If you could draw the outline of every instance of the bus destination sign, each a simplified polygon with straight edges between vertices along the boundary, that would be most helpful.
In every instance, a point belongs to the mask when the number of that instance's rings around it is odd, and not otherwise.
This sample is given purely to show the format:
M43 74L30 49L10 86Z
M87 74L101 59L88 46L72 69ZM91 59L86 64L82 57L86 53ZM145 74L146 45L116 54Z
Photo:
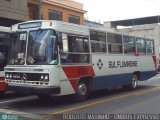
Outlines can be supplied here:
M42 22L33 22L29 23L25 23L21 24L18 25L18 29L24 29L33 28L37 28L42 26Z

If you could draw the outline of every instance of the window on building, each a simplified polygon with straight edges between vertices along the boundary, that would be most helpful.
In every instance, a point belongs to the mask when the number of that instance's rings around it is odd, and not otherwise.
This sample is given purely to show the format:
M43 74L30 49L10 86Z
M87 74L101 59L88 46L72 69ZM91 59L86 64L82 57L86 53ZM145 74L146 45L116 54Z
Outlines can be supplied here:
M141 54L146 54L146 43L144 38L136 38L136 42L137 52Z
M131 54L135 53L135 37L127 36L123 36L124 49L124 53L127 54Z
M147 54L149 54L153 55L154 53L154 41L150 39L146 39L146 44Z
M73 15L69 15L69 21L68 19L69 23L81 24L80 23L80 17L78 16Z
M91 44L92 52L106 52L106 34L104 32L90 31L90 36Z
M116 54L123 53L122 46L122 36L117 34L108 33L107 35L108 47L108 52L111 54Z
M49 16L49 20L55 20L62 21L62 12L57 11L53 10L49 10L48 12Z
M89 63L90 61L89 44L89 39L86 37L81 37L72 35L68 35L63 33L62 36L62 41L60 47L60 54L61 62L62 64L66 64L83 63Z

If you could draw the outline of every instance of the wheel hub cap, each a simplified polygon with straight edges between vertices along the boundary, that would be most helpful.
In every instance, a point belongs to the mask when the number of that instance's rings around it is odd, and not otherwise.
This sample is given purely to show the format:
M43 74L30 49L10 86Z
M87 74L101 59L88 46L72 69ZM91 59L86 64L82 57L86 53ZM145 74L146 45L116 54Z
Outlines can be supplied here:
M78 86L78 94L82 96L86 95L87 91L87 86L84 84L82 84Z

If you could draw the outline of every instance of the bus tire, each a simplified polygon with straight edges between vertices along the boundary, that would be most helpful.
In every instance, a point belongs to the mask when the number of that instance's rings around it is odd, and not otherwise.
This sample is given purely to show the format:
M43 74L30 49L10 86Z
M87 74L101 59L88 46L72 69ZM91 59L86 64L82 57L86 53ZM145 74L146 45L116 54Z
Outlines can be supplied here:
M80 81L77 86L77 90L74 96L74 100L77 101L85 101L83 100L87 99L89 92L89 88L87 82L81 81Z
M133 74L132 77L131 83L127 85L123 85L123 88L126 89L135 90L138 86L138 78L139 78L137 74Z
M135 89L138 87L138 75L137 74L133 74L132 79L132 81L130 85L130 89L134 90Z

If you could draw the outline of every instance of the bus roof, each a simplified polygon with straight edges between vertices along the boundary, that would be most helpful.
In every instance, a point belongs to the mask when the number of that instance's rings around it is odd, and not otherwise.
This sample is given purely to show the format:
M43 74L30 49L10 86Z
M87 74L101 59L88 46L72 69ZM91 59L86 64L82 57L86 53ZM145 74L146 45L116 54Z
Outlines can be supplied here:
M55 29L55 30L60 32L71 33L75 34L84 35L86 36L87 34L89 37L89 31L87 27L85 26L75 24L63 22L62 21L48 20L36 20L32 21L29 21L16 24L12 26L12 31L23 30L21 31L28 30L41 28L44 29Z
M17 30L21 31L28 30L32 30L41 28L44 29L54 29L59 32L62 32L72 34L76 34L85 36L89 36L90 32L89 34L89 31L92 30L103 32L116 34L125 35L126 35L134 37L147 38L143 36L138 36L125 33L109 30L106 29L108 28L99 28L91 27L80 25L79 25L65 22L53 20L34 20L32 21L28 21L19 23L12 26L12 31L17 31ZM154 38L149 38L152 39Z

